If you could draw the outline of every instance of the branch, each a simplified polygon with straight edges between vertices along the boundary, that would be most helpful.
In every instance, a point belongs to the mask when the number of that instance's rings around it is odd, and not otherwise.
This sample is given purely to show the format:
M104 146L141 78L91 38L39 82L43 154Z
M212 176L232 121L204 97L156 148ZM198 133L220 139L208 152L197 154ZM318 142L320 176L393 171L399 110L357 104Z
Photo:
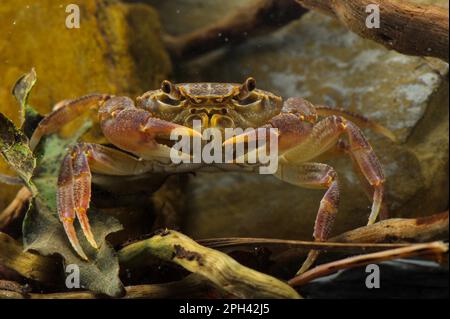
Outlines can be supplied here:
M238 43L250 37L261 34L266 33L279 28L300 17L307 11L293 0L259 0L234 12L214 24L188 34L174 37L170 36L165 36L165 41L168 49L172 56L179 59L183 59L192 58L226 45Z
M449 211L435 215L413 219L401 219L399 218L384 220L369 226L364 226L344 233L332 238L327 242L317 242L292 240L257 238L220 238L199 240L198 242L209 247L219 248L254 245L269 245L284 246L308 249L359 252L363 250L370 250L375 251L384 249L388 249L404 247L409 245L400 243L409 243L424 242L449 239Z
M0 230L4 229L23 214L25 213L27 205L32 197L30 190L26 187L22 187L18 192L13 200L0 214Z
M378 243L387 242L394 243L407 242L411 243L426 242L438 240L448 240L449 236L449 212L447 211L442 213L414 219L403 219L397 218L384 220L369 226L362 227L355 229L334 237L329 241L348 243L356 242L363 243Z
M218 293L209 281L195 274L187 275L183 280L167 283L130 286L125 288L126 294L122 299L136 299L149 298L153 299L174 298L199 298L204 297L210 292ZM104 298L104 296L87 291L78 291L57 293L41 294L24 292L20 285L14 285L13 289L5 289L0 283L0 299L4 298L27 299L95 299Z
M404 244L392 244L392 242L421 242L448 239L449 229L449 213L445 213L414 219L388 219L369 226L365 226L345 233L330 239L331 242L320 243L308 241L286 240L258 238L223 238L199 240L198 242L206 246L218 249L222 248L253 245L273 245L304 248L305 250L314 249L324 249L338 251L349 251L374 250L398 248L408 246ZM22 251L22 245L4 233L0 233L0 264L8 267L16 271L26 278L43 282L54 281L54 274L58 265L53 258ZM120 263L131 267L130 261L121 259ZM144 263L151 264L152 260L146 257ZM391 242L386 244L375 244L375 243ZM144 267L143 261L138 263Z
M409 245L408 247L399 248L368 254L355 256L320 265L302 274L295 277L287 282L292 286L298 286L303 285L317 278L322 277L335 272L341 269L346 269L353 268L369 264L376 263L383 261L414 256L419 256L437 254L443 254L448 252L448 244L444 244L443 242L434 242L430 243Z
M147 239L129 245L121 249L118 254L121 264L125 264L129 267L137 264L141 264L143 259L147 259L150 257L157 257L166 261L175 263L181 266L190 272L198 274L208 279L218 287L230 294L240 298L283 298L296 299L301 298L296 291L284 282L273 277L244 266L236 261L228 255L213 249L202 246L190 238L178 232L171 230L165 230Z
M0 174L0 183L6 184L9 185L25 185L25 184L22 179L18 178L20 177L11 176L3 174Z
M336 18L350 30L365 38L381 43L386 47L408 55L437 57L448 62L450 57L448 52L449 44L449 14L447 9L431 5L421 5L395 0L348 0L344 1L322 0L296 0L304 7L312 10L316 10ZM370 4L378 5L380 9L380 28L368 28L365 21L370 13L366 13L366 7Z
M61 264L54 257L45 257L32 253L23 251L22 245L6 234L0 232L0 264L18 273L22 276L26 278L42 282L50 283L55 282L58 278L58 276L61 272Z

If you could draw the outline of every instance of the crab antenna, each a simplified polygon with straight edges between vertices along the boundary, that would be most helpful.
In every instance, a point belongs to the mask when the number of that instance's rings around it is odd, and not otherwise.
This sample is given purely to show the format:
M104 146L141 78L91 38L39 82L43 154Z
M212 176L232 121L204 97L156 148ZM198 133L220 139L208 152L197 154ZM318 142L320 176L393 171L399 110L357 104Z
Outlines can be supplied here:
M163 80L161 84L161 91L167 94L171 99L178 100L181 98L181 94L179 90L176 85L171 82L167 80Z
M240 100L241 99L244 99L248 97L251 91L252 92L256 87L256 82L254 78L252 77L250 77L245 80L245 82L241 85L238 96Z

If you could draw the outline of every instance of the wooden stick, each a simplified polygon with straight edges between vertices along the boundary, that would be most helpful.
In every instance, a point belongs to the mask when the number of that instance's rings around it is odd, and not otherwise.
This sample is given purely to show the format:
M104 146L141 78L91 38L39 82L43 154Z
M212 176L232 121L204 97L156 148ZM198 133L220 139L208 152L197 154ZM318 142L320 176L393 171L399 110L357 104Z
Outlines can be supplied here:
M442 213L414 219L404 219L396 218L384 220L369 226L361 227L344 233L329 240L334 242L351 243L355 242L362 243L394 243L407 242L411 243L435 241L436 240L445 240L449 238L449 212L447 211Z
M278 28L302 16L307 10L293 0L259 0L234 12L220 20L214 24L188 34L174 37L170 36L165 36L165 41L168 49L172 56L179 59L186 59L194 57L226 45L237 43L244 40L249 37L265 33Z
M26 187L22 187L18 192L13 200L0 214L0 230L4 229L23 214L24 214L26 210L25 208L28 203L32 197L30 190Z
M306 272L295 277L287 282L292 286L298 286L303 285L317 278L322 277L335 272L341 269L347 269L383 261L414 256L437 254L443 254L448 252L448 244L444 244L443 242L433 242L429 243L409 245L408 247L399 248L368 254L355 256L328 263L320 265Z
M18 273L25 278L47 283L53 283L58 280L61 269L61 263L55 258L42 256L32 253L23 251L22 245L6 234L0 232L0 264Z
M122 299L138 299L142 298L151 299L174 298L199 298L203 297L212 292L220 295L220 292L215 290L208 280L194 274L192 274L179 281L159 284L154 284L130 286L125 288L126 294ZM0 298L29 299L93 299L108 298L88 291L78 291L55 293L27 293L20 290L22 289L2 289L0 284Z
M401 243L409 243L424 242L449 239L449 211L435 215L413 219L403 219L397 218L384 220L368 226L364 226L341 234L332 238L327 242L320 243L308 241L290 240L259 238L220 238L199 240L199 242L209 247L216 248L220 248L253 245L272 245L285 246L308 249L361 252L363 250L370 250L374 251L378 250L404 247L409 245Z
M350 243L328 242L317 242L311 241L291 240L264 238L216 238L212 239L197 240L199 243L205 246L216 249L243 246L282 246L290 248L299 248L307 250L313 249L316 250L328 250L348 252L356 253L364 251L377 251L395 248L405 247L411 245L406 243L402 244L382 243Z
M448 62L449 58L449 13L447 9L432 5L422 5L396 0L347 0L343 1L325 0L296 0L304 7L312 10L316 10L336 18L350 30L365 38L381 43L386 47L408 55L437 57ZM380 12L380 28L368 28L365 23L369 13L365 12L368 5L378 5Z

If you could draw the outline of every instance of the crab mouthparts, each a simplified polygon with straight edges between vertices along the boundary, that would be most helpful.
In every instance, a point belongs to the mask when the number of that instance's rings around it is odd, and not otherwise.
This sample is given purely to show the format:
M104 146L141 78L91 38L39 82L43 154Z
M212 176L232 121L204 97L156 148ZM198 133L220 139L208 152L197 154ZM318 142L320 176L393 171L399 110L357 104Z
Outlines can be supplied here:
M221 129L228 128L234 128L235 126L234 120L230 116L226 115L229 111L225 108L209 108L195 109L191 109L191 114L187 117L185 121L185 125L191 127L194 121L200 121L203 128L217 128Z

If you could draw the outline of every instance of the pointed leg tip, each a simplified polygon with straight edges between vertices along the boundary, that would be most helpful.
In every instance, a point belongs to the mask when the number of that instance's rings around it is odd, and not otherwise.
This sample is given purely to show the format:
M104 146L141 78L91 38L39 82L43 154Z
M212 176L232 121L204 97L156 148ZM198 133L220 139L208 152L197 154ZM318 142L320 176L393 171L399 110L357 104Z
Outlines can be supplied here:
M298 271L297 270L296 276L298 276L304 273L309 269L311 265L307 265L306 262L305 262Z
M73 223L74 220L71 218L65 218L61 220L66 234L70 242L72 247L80 258L86 261L88 260L88 258L81 246L78 239Z
M317 259L319 255L319 251L315 250L311 250L308 255L306 259L299 270L298 270L296 274L297 276L302 274L304 273L310 269Z
M89 259L85 253L83 252L85 251L80 250L82 251L77 251L77 253L79 256L83 261L89 261Z
M75 209L76 213L77 216L82 228L85 237L89 243L94 249L98 249L99 247L95 240L95 238L92 232L87 215L86 209L82 207L79 207Z
M90 237L86 237L88 241L93 248L98 250L99 248L99 247L95 240L93 236L88 236Z

